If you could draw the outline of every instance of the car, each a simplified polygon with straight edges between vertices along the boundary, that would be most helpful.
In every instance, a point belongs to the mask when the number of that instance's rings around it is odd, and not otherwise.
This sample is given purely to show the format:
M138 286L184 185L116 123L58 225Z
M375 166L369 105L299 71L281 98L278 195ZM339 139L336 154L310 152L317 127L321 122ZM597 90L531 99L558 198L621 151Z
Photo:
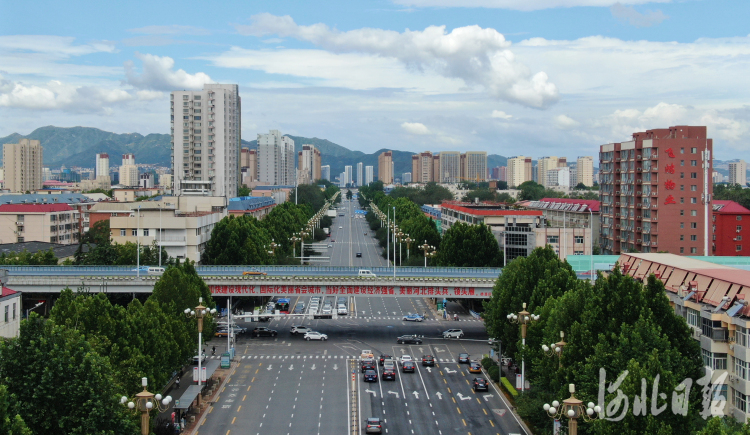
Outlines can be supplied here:
M472 373L480 373L482 372L482 368L480 363L476 362L471 362L469 368L469 372Z
M470 357L471 356L467 353L459 353L458 358L458 363L461 364L468 364L471 362Z
M328 337L327 335L316 331L310 331L305 334L304 339L308 341L313 340L317 340L326 341Z
M479 377L478 378L474 378L473 383L472 382L474 391L488 391L488 383L486 379Z
M339 226L339 229L342 229L343 227L344 226Z
M422 340L419 336L415 335L405 335L397 338L397 343L400 344L422 344Z
M383 370L382 379L385 380L394 380L395 382L396 376L396 372L395 368L387 368Z
M322 311L322 315L323 314L329 315L332 314L332 307L330 306L324 306Z
M411 361L407 361L402 363L402 370L404 373L409 372L413 373L415 370L416 365Z
M205 363L207 359L207 355L204 353L202 353L202 356L201 363ZM198 364L199 356L197 355L196 354L193 358L193 364Z
M358 271L358 277L365 277L372 278L376 278L377 276L369 270L362 269Z
M291 334L294 335L301 334L305 334L312 331L311 328L304 326L296 325L291 327Z
M227 337L229 334L229 330L225 329L220 329L216 331L215 336L218 337Z
M433 356L431 355L423 355L422 360L422 365L425 366L435 366L435 360Z
M362 362L361 367L361 371L364 372L368 370L377 370L377 366L373 358Z
M300 302L295 307L293 311L293 314L303 314L304 312L305 307L304 303Z
M365 433L383 433L383 422L380 418L376 417L369 417L365 423Z
M274 337L278 334L276 330L273 330L266 327L256 327L252 332L253 337L268 336Z
M347 302L347 297L343 296L339 296L337 299L337 305L341 305L344 304L344 306Z
M336 241L334 239L333 238L331 241L332 243Z
M377 382L378 380L378 376L377 371L376 371L372 369L368 369L364 371L364 381L367 382Z
M217 331L215 335L218 337L226 337L231 332L232 332L236 335L240 334L244 334L248 330L246 328L235 326L234 326L230 328L224 327L222 327L218 330Z
M386 360L394 358L390 355L386 354L381 354L379 357L379 363L381 366L383 365L385 360Z
M356 257L362 257L362 253L361 252L357 252L356 255Z
M460 329L451 329L444 331L442 334L443 338L456 338L458 339L463 338L464 334L462 330Z
M332 248L334 246L332 244L328 244L327 246L328 248Z
M400 359L400 360L402 363L407 362L412 362L413 360L411 356L409 355L402 355Z
M410 314L403 316L402 320L405 321L409 321L422 322L424 319L424 317L418 314L414 313L410 313Z
M312 304L312 302L316 302L316 303L320 301L320 297L318 296L312 296L310 300Z
M249 271L244 271L242 275L245 276L253 275L266 276L267 274L267 273L255 270L251 270Z
M367 235L367 233L364 234Z
M346 315L348 314L348 310L344 304L339 304L337 308L337 314L340 315Z
M372 351L373 350L365 349L361 351L360 359L374 358L374 355Z

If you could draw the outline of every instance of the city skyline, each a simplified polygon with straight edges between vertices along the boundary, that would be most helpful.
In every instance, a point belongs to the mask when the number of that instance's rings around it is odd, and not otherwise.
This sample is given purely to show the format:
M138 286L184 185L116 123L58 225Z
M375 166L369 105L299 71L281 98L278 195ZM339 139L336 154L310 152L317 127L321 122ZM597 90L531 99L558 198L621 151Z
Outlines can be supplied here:
M177 89L198 90L206 83L237 83L244 99L242 137L248 140L275 128L293 135L321 136L354 150L380 149L383 143L398 143L404 151L476 150L510 156L522 145L526 155L591 155L602 144L628 140L631 133L670 125L706 125L715 142L716 159L749 158L750 115L745 108L748 97L744 78L750 41L742 18L750 8L746 2L676 2L620 1L568 2L567 7L545 8L550 3L381 0L365 4L334 1L335 15L313 5L218 5L210 18L176 14L167 5L153 5L148 18L128 12L138 8L138 2L102 8L93 2L79 14L53 7L32 11L20 4L8 4L0 40L0 112L7 121L0 127L0 136L29 133L42 125L88 126L116 132L168 133L169 92ZM385 43L374 47L364 36L369 32ZM308 107L330 107L325 111L310 111ZM277 107L261 103L269 100L278 101ZM103 18L118 15L117 24ZM477 60L476 67L458 67Z

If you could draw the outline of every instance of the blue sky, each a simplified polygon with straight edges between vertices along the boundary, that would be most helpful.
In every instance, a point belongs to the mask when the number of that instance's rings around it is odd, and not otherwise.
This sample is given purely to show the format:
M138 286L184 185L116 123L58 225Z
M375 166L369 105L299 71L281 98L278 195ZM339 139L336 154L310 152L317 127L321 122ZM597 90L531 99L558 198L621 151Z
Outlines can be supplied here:
M249 140L270 129L301 136L326 138L349 148L370 152L383 147L410 151L481 150L505 155L560 156L596 155L602 143L627 140L631 132L680 124L707 125L719 159L744 158L750 162L750 104L747 74L750 69L750 2L722 0L619 0L437 0L218 2L84 2L0 2L0 137L15 132L25 134L42 125L97 127L114 132L169 133L169 90L202 87L203 82L239 83L243 105L243 138Z

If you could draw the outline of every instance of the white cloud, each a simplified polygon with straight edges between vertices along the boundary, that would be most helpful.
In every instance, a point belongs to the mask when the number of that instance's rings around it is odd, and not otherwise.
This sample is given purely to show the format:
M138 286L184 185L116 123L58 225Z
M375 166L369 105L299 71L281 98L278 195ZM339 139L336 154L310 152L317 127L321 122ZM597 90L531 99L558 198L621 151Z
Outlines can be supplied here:
M93 42L89 44L73 45L75 37L68 37L45 35L8 35L6 36L0 36L0 52L12 51L17 52L28 52L41 53L53 55L59 58L65 58L100 52L112 53L116 50L113 43L106 41Z
M425 125L421 123L413 123L405 122L400 125L407 133L414 135L427 135L431 133Z
M653 25L658 24L669 18L660 10L654 11L648 10L644 13L640 13L632 7L625 6L619 2L610 7L611 14L616 18L633 26L638 27L649 27Z
M127 31L133 33L156 35L177 35L181 34L190 35L207 35L211 33L208 30L200 27L181 25L152 25L138 28L130 29Z
M411 7L435 7L439 8L450 7L483 8L493 8L526 11L542 10L544 9L586 6L601 7L608 7L614 4L617 0L392 0L394 3ZM668 3L672 0L620 0L619 3L628 4Z
M126 61L124 65L127 83L138 89L144 89L170 91L177 89L200 89L206 83L214 83L207 74L200 72L194 74L190 74L181 69L174 71L174 60L169 57L161 57L156 55L136 53L136 57L142 62L142 70L141 74L137 74L133 61Z
M131 100L133 96L125 90L119 89L110 89L93 86L78 86L54 80L42 85L30 85L5 79L0 76L0 106L7 107L48 110L55 109L69 109L82 112L93 112L101 110L107 106Z
M554 123L555 127L561 130L570 130L576 128L581 124L579 122L565 115L561 114L554 117Z
M144 90L139 90L136 92L136 96L139 100L146 101L161 99L168 99L165 93L160 91Z
M492 118L497 118L507 120L512 119L513 117L503 111L495 110L494 109L491 115Z
M242 34L260 37L271 35L293 38L311 43L333 53L355 53L397 60L416 72L433 72L448 78L461 80L469 87L481 87L493 97L536 108L545 108L557 101L558 97L557 87L548 81L548 76L543 72L532 74L526 66L516 60L514 53L509 50L510 44L502 34L493 29L485 29L478 26L457 27L447 34L445 26L431 26L422 31L407 30L402 33L383 29L365 28L344 32L338 31L320 23L308 26L297 25L290 16L276 16L265 13L253 16L251 25L237 25L236 29Z
M270 38L262 40L263 43L270 44L278 44L283 42L284 40L280 38Z

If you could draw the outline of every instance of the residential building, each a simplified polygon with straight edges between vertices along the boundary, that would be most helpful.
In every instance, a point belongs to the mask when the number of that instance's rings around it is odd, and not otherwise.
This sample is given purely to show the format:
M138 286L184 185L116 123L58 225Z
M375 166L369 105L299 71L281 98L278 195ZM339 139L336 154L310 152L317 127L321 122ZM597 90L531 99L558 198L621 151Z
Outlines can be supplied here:
M277 205L290 200L290 196L295 186L279 186L259 185L254 188L251 193L251 196L256 197L272 197Z
M159 186L164 189L167 190L171 190L173 186L173 175L171 174L161 174L159 177Z
M356 172L357 174L356 183L358 187L364 185L364 169L363 164L364 163L360 162L356 164Z
M321 178L321 155L319 150L315 146L308 144L302 145L302 149L298 154L299 159L298 166L298 184L309 184Z
M22 305L21 293L4 286L0 286L0 312L3 317L2 322L0 322L0 337L7 339L19 337Z
M439 175L434 173L434 156L429 150L412 156L412 181L416 183L426 183L436 181Z
M330 165L325 165L321 166L321 179L325 179L326 180L331 181L330 169Z
M556 228L590 228L593 239L587 237L585 240L586 249L583 251L588 252L592 250L588 245L598 247L600 242L600 202L597 200L589 200L562 198L544 198L537 201L522 201L515 204L525 209L542 211L547 227ZM574 247L578 245L577 242L569 245ZM580 251L583 249L576 249L575 251Z
M402 184L407 184L412 182L412 173L410 172L406 172L402 174Z
M344 175L345 179L344 182L344 186L350 185L353 183L352 174L353 176L352 166L350 165L346 165L345 168Z
M530 157L520 156L515 156L507 159L507 183L510 188L514 188L519 186L524 182L532 180L532 160Z
M731 162L728 164L729 168L729 184L738 184L744 187L747 185L747 165L745 161L741 159L735 162Z
M725 181L727 177L725 177L720 173L716 171L713 171L712 178L713 183L720 183Z
M12 192L21 192L34 191L42 188L42 172L43 148L38 140L20 139L17 144L3 144L3 150L4 188Z
M277 130L270 130L268 134L258 134L257 138L258 148L258 178L261 183L272 185L295 185L296 179L295 172L295 162L294 141L286 136L282 136L281 132Z
M563 190L567 190L571 187L570 184L570 168L566 167L556 167L558 168L548 169L545 179L547 184L546 188L560 188Z
M90 226L89 217L89 211L91 207L96 201L85 195L78 193L67 193L45 194L36 193L34 194L10 194L0 195L0 204L66 204L75 209L73 216L73 220L78 223L78 228L80 233L88 231Z
M227 210L228 214L239 216L252 216L259 220L266 216L277 205L273 197L237 197L235 198L230 198L229 201Z
M378 160L378 180L382 181L386 185L393 183L393 168L392 151L384 151L379 155Z
M460 182L461 172L461 154L457 151L443 151L438 155L439 161L439 178L434 181L441 183L447 183L454 184Z
M114 200L120 202L131 202L135 200L140 197L149 197L157 195L160 193L160 189L155 187L149 188L134 187L132 188L116 188L112 189L113 191Z
M703 198L712 196L712 183L707 178L712 171L712 140L707 137L706 126L674 126L668 128L650 130L633 134L633 140L621 143L613 143L600 146L600 170L601 174L600 197L602 204L602 254L619 254L623 252L667 252L683 255L711 255L708 243L712 238L712 229L709 221L710 204L704 204ZM708 160L705 168L702 160L705 156Z
M155 184L154 175L153 173L144 173L139 175L139 187L145 189L149 189L154 188Z
M440 155L438 154L434 154L433 157L433 167L432 169L433 179L432 181L440 183Z
M65 244L74 244L79 242L80 224L76 216L77 212L67 204L54 203L50 204L35 204L0 204L0 241L7 243L33 241L38 241Z
M461 155L461 161L462 179L470 181L482 182L486 180L487 172L487 152L473 151L468 151Z
M242 148L241 155L241 169L243 172L243 184L246 184L254 182L258 180L258 155L256 149Z
M558 157L554 156L549 157L541 157L538 161L537 165L538 175L538 183L545 187L549 187L549 183L547 179L548 171L552 169L558 168Z
M575 180L575 184L573 185L583 184L588 187L592 187L594 185L593 180L593 157L589 156L581 156L577 158L576 165L576 169L575 178L571 178L571 184L573 184L572 181Z
M95 179L99 179L101 177L109 177L109 155L106 153L97 153L95 161Z
M366 166L365 169L365 178L364 185L368 185L374 181L373 166Z
M139 172L135 162L134 154L129 153L122 155L122 164L119 170L119 184L128 187L139 186Z
M237 84L204 84L203 89L199 91L175 91L171 93L172 163L174 178L174 190L176 195L224 196L236 196L240 182L241 118L241 100Z
M733 201L727 200L712 200L712 220L713 230L711 255L720 256L750 256L750 211L741 205ZM749 242L747 245L743 242Z

